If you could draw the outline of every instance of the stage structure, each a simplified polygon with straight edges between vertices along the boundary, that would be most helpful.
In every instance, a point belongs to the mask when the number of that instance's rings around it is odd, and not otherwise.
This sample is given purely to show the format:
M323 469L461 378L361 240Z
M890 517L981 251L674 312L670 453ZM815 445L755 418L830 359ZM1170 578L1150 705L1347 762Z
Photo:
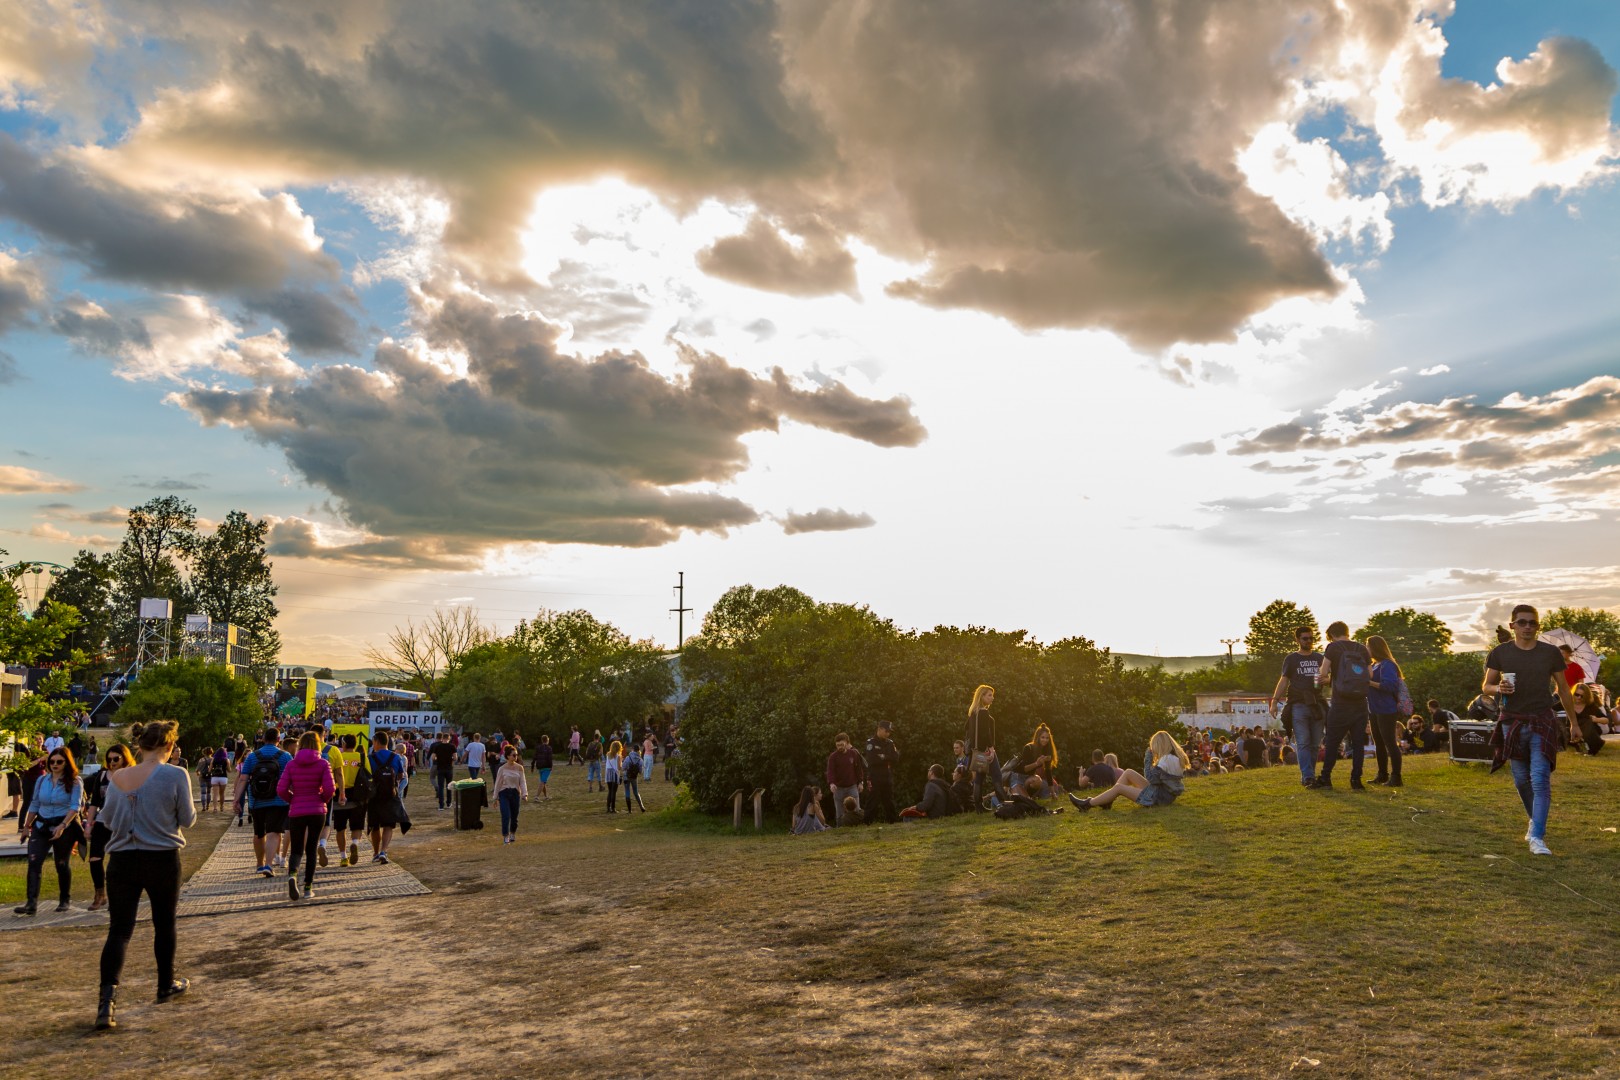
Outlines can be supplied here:
M225 665L235 677L248 675L251 662L249 649L238 641L243 636L239 627L234 624L212 619L206 615L193 614L186 616L181 641L181 656L201 658L207 662Z

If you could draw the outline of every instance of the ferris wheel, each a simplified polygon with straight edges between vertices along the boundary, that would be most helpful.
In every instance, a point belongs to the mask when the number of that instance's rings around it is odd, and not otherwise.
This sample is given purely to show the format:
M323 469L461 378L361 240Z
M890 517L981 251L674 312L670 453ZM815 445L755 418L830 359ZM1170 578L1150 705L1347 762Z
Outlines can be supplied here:
M67 572L69 567L45 561L23 561L0 568L0 581L9 582L18 594L18 607L24 618L31 618L55 581Z

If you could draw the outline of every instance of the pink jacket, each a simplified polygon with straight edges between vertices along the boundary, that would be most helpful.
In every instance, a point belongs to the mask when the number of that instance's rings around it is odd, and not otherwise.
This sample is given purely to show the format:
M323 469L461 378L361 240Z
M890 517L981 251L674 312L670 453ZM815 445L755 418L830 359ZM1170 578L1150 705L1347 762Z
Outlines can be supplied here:
M288 816L324 815L328 805L334 796L336 788L330 765L315 749L298 749L282 772L277 787L278 796L289 803Z

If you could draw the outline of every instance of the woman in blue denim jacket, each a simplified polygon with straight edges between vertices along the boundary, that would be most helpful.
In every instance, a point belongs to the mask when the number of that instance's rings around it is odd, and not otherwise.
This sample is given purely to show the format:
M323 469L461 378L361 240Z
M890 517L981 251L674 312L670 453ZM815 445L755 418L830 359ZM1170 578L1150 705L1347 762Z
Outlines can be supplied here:
M1184 750L1167 731L1161 730L1152 735L1144 760L1143 773L1125 769L1113 787L1091 798L1082 799L1070 794L1069 799L1077 809L1087 810L1093 807L1109 808L1116 799L1123 796L1143 807L1164 806L1174 801L1184 791L1183 778L1190 766L1190 761Z
M38 897L41 890L43 865L47 854L52 855L57 875L59 895L58 912L69 910L72 878L70 856L75 845L83 839L81 820L83 800L83 786L71 753L64 745L48 753L46 773L37 779L23 828L27 842L26 903L14 909L16 915L29 916L36 914Z

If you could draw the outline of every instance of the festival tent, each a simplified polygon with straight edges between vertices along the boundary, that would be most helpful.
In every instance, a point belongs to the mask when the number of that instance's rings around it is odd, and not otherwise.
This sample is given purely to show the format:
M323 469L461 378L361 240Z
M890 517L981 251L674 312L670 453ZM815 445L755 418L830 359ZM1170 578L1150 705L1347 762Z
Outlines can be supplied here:
M370 697L371 688L362 683L351 683L338 686L334 696L341 700Z
M409 691L397 688L372 686L368 688L368 695L372 697L382 697L416 701L426 698L426 693Z

